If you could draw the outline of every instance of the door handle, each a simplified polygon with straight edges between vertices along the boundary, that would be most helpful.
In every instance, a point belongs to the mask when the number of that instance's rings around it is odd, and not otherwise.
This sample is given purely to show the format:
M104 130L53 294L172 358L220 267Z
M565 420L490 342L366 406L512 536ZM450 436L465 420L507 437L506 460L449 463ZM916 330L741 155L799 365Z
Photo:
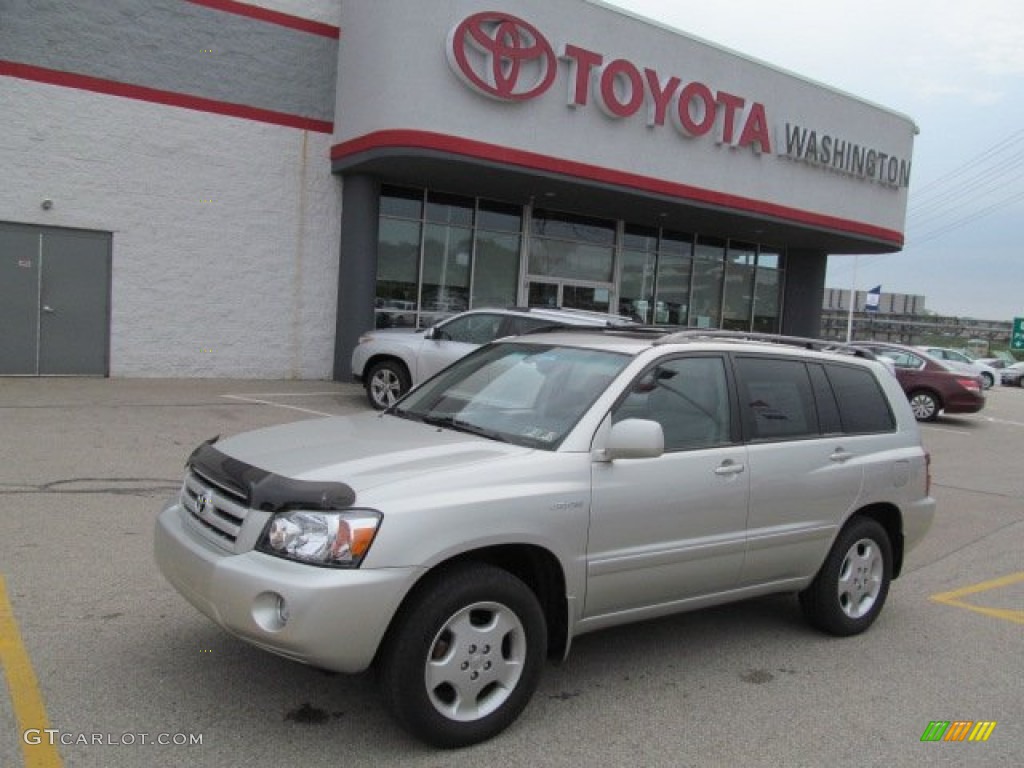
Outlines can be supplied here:
M854 454L847 452L841 448L837 448L829 457L832 462L842 463L854 457Z
M51 313L49 314L56 313L54 309L48 305L43 305L42 310L45 313Z
M721 476L728 476L740 474L745 471L745 465L740 463L736 463L731 460L727 459L713 471L715 474Z

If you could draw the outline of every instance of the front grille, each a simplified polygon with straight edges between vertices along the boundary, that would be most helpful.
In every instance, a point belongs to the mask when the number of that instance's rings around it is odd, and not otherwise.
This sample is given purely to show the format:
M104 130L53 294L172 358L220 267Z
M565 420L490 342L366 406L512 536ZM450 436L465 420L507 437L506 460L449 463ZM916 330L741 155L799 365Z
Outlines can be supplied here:
M187 472L181 495L182 504L199 531L203 533L205 537L228 550L233 550L243 524L249 511L244 499L236 492L213 483L191 469Z

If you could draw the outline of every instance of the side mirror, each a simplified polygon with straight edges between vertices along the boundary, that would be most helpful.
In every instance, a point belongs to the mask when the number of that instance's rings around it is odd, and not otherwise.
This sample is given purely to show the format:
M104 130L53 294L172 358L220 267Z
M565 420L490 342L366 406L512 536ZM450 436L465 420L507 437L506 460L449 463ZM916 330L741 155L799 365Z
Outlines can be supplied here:
M662 427L658 422L644 419L626 419L613 425L609 432L603 456L604 460L656 458L664 454L664 435Z

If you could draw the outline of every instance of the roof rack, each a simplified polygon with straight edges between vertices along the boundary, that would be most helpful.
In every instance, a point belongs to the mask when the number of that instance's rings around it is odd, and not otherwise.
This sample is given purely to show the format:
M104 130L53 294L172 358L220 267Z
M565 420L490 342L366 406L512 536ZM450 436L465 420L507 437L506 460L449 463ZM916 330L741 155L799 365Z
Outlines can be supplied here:
M657 345L709 339L741 342L750 341L783 345L818 351L832 352L875 360L876 356L870 350L840 342L802 337L753 332L705 329L689 329L666 334L653 343Z

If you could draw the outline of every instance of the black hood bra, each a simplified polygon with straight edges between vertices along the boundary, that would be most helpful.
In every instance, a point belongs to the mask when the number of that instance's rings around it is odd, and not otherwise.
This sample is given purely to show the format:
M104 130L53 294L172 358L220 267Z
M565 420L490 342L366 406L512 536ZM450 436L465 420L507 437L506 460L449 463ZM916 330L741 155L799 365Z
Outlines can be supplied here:
M219 436L204 442L195 449L186 462L186 466L205 479L246 500L249 508L271 512L280 512L297 509L342 510L352 507L356 498L354 490L345 483L318 481L302 481L271 473L226 455L213 446Z

